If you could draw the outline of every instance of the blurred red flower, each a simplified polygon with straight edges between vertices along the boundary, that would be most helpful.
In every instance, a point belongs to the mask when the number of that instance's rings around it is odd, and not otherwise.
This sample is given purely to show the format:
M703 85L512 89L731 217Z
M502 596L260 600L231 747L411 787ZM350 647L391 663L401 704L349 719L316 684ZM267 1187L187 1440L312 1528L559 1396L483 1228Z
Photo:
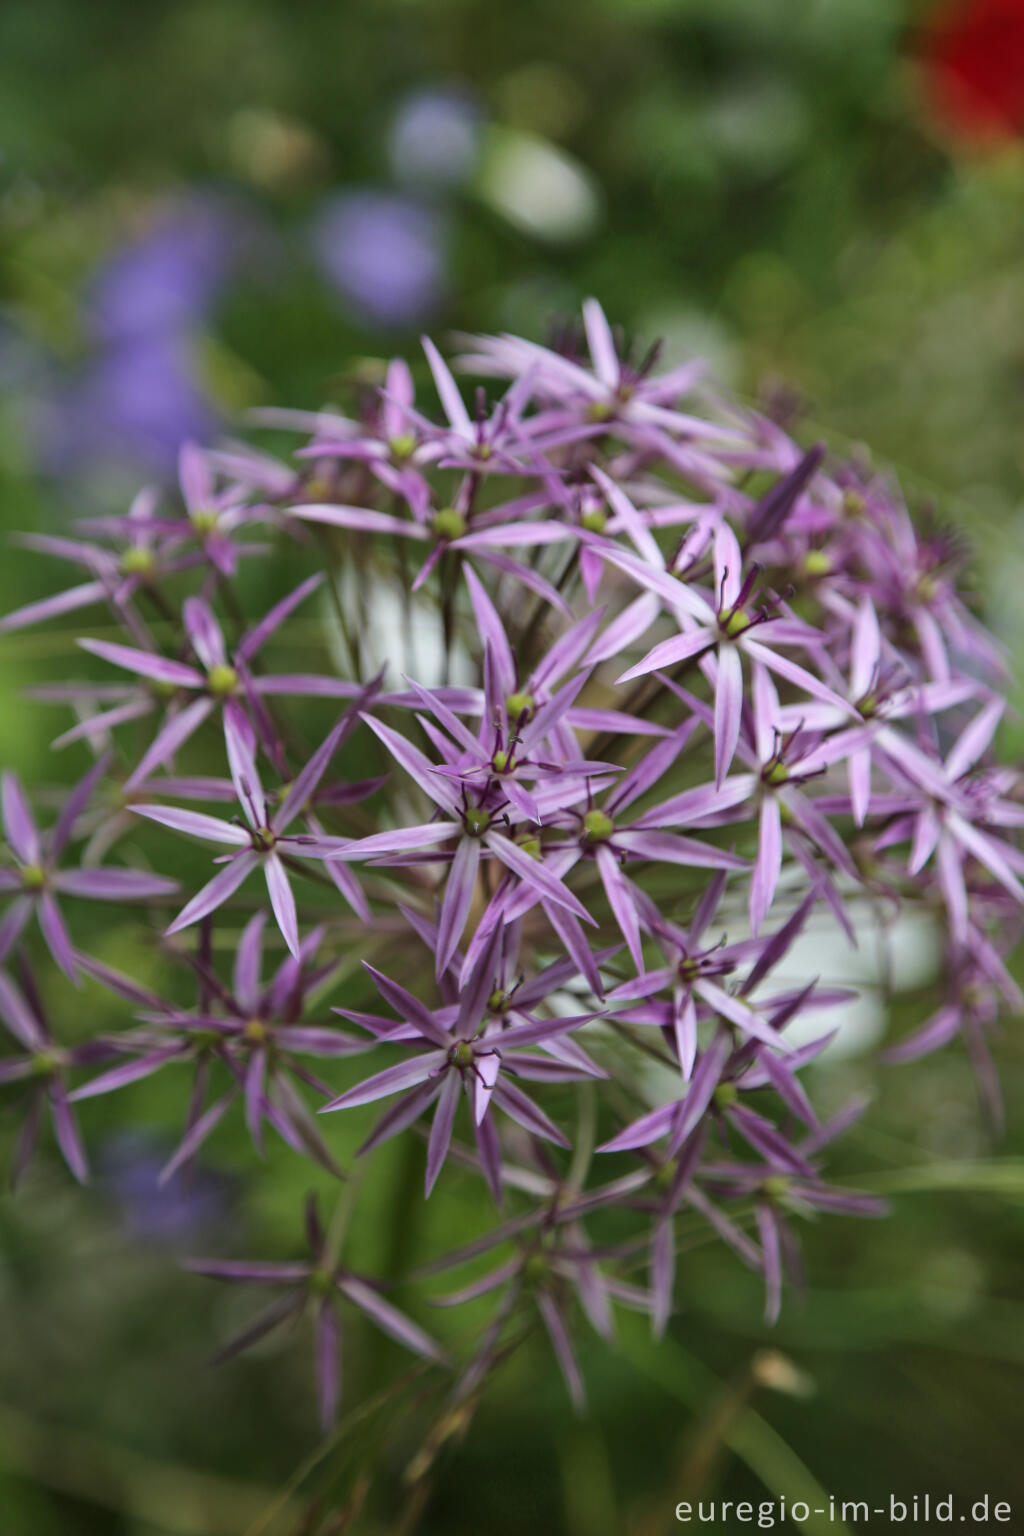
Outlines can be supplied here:
M924 57L931 100L946 126L957 136L979 140L998 140L1024 133L1024 0L956 0L941 10L930 31Z

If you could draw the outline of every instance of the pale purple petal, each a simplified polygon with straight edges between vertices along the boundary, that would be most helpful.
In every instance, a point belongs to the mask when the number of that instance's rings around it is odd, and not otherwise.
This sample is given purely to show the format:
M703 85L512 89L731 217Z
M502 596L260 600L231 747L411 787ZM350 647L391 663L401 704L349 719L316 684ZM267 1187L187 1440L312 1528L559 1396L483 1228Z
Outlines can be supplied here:
M671 1220L663 1219L657 1222L653 1237L650 1275L652 1303L652 1324L655 1337L659 1338L663 1336L672 1308L675 1262L675 1247L673 1226Z
M71 980L78 984L74 951L58 905L51 893L44 889L36 899L36 908L39 925L51 954L58 965Z
M259 864L259 857L251 851L244 851L235 857L216 874L186 906L166 931L170 935L198 921L217 908L235 892L245 879Z
M318 1311L315 1332L315 1365L320 1423L325 1432L330 1428L336 1416L340 1393L339 1361L340 1357L340 1336L337 1319L332 1302L325 1298L321 1303Z
M205 670L209 672L215 667L227 665L227 654L222 631L208 603L200 597L188 597L183 604L183 620L186 634L194 651Z
M271 903L278 926L292 955L297 956L300 950L295 899L285 868L277 854L272 852L263 859L265 880Z
M715 785L720 789L734 757L739 735L742 715L743 689L742 663L739 650L732 644L724 643L718 648L714 717L715 757Z
M69 1096L69 1101L79 1101L107 1093L149 1077L168 1062L182 1054L183 1046L175 1043L115 1067L73 1091Z
M750 890L750 917L752 932L757 935L771 905L781 871L783 854L781 808L777 797L769 792L765 794L761 804L759 844Z
M447 878L439 922L435 966L435 975L439 978L447 969L461 939L474 897L481 854L481 844L478 838L464 837L459 842Z
M491 599L476 573L468 565L463 575L469 591L476 622L483 648L491 650L498 672L500 686L506 695L515 689L516 679L515 661L504 627Z
M130 869L104 867L62 871L53 878L54 888L64 893L106 901L136 901L170 894L178 889L178 881Z
M1005 700L995 699L979 712L964 730L946 758L946 771L950 780L955 782L972 768L990 744L1006 707Z
M610 326L599 302L592 297L583 303L583 318L588 348L596 377L604 387L610 391L617 389L620 381L620 367Z
M606 895L614 917L624 937L635 966L640 970L643 964L640 930L636 906L631 885L622 872L617 858L612 849L605 845L599 845L596 849L595 856L598 869Z
M417 1086L433 1076L446 1062L446 1052L432 1051L383 1070L332 1100L320 1109L320 1114L368 1103Z
M104 600L108 594L106 585L100 581L92 581L63 591L56 595L31 603L0 617L0 633L6 633L54 618Z
M241 1009L250 1013L254 1013L258 1005L262 967L262 953L263 933L266 921L266 912L259 912L245 925L236 950L233 972L233 989L235 999Z
M455 1114L461 1091L461 1083L457 1071L448 1070L437 1104L428 1141L425 1182L425 1191L427 1198L431 1194L450 1146Z
M125 783L125 789L131 791L138 787L158 768L163 766L198 729L214 710L215 704L211 698L203 697L192 702L169 717L140 760Z
M16 1039L28 1050L34 1052L46 1050L48 1045L46 1036L21 993L6 974L0 970L0 1015Z
M277 603L255 627L244 636L237 649L237 656L244 661L250 661L267 640L293 611L298 606L321 585L324 579L323 573L317 573L304 581L288 595Z
M17 859L24 864L39 865L41 857L41 845L36 825L20 782L13 772L8 771L3 773L0 785L5 836Z
M23 931L33 911L34 901L33 897L25 896L17 899L12 903L0 921L0 961L5 959Z
M55 1080L51 1080L48 1087L51 1117L57 1142L66 1163L73 1176L81 1183L87 1182L89 1173L87 1160L78 1129L63 1086Z
M428 1360L439 1361L444 1358L440 1346L406 1316L381 1297L377 1291L355 1276L345 1276L337 1281L339 1290L383 1331L410 1350Z
M585 1393L582 1379L565 1322L555 1300L544 1289L536 1292L536 1303L553 1348L575 1409L582 1413L585 1406Z
M131 805L130 811L174 830L217 843L240 847L249 845L249 837L244 828L205 814L172 807L153 805Z
M851 646L850 679L851 692L855 700L862 700L874 685L881 654L881 640L877 614L869 597L865 595L861 599L856 618Z
M574 895L539 861L534 859L507 838L492 830L485 835L485 843L524 883L542 897L565 909L583 921L594 924L594 920Z
M127 647L119 644L88 639L80 639L77 643L83 649L115 665L157 682L188 689L204 688L205 681L201 673L189 666L152 653Z
M432 771L434 766L418 749L393 730L371 716L363 715L365 721L401 765L427 794L443 809L450 813L457 812L459 805L459 798L455 790L441 777Z

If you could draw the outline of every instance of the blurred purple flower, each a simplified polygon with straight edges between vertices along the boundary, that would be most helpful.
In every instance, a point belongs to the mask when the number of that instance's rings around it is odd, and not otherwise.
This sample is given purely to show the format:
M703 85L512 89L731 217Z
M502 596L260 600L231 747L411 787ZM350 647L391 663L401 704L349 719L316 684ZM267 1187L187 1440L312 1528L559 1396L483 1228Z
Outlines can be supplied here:
M467 93L456 88L434 88L414 92L405 98L392 121L389 137L389 157L395 177L409 185L439 189L456 187L464 183L474 169L480 146L481 114L477 105Z
M102 756L69 792L53 827L41 835L17 774L7 770L0 778L0 818L11 861L0 867L0 896L11 898L0 924L0 961L7 958L34 912L51 956L68 977L77 984L74 951L56 894L94 901L137 903L171 894L178 889L178 881L139 870L116 866L60 868L60 861L97 784L109 767L109 758Z
M339 1300L345 1300L383 1332L427 1362L443 1363L442 1349L420 1327L383 1297L380 1283L339 1264L337 1250L341 1236L336 1228L326 1232L319 1221L315 1197L309 1196L304 1217L309 1258L303 1262L275 1263L245 1261L191 1260L186 1267L196 1273L230 1283L264 1285L279 1288L281 1293L249 1326L218 1351L215 1360L221 1361L237 1354L287 1320L303 1313L312 1315L315 1333L314 1356L321 1424L326 1431L335 1418L341 1394Z
M145 336L180 332L205 318L232 272L251 233L251 216L225 199L199 194L166 211L144 235L122 247L94 275L86 301L92 333L102 342L122 343Z
M259 232L248 208L216 193L199 193L165 210L142 236L121 246L95 272L84 295L85 324L98 349L82 372L57 391L41 429L44 459L51 472L64 476L82 467L129 463L160 474L171 472L180 443L187 439L210 440L219 422L199 376L193 342L244 253L249 257Z
M180 445L185 440L207 441L216 431L218 415L202 387L191 341L186 334L159 330L117 339L55 396L40 428L40 447L45 467L57 476L67 475L85 466L132 462L148 473L172 474Z
M101 1189L116 1203L128 1234L143 1244L154 1242L174 1247L212 1230L222 1230L228 1210L229 1181L207 1170L191 1169L165 1180L160 1177L166 1161L165 1151L152 1139L134 1132L123 1132L110 1137L99 1153L97 1175Z
M444 285L445 263L443 224L437 212L409 198L381 191L366 190L338 195L325 205L312 233L313 252L324 275L360 317L371 323L402 327L418 323L436 307Z

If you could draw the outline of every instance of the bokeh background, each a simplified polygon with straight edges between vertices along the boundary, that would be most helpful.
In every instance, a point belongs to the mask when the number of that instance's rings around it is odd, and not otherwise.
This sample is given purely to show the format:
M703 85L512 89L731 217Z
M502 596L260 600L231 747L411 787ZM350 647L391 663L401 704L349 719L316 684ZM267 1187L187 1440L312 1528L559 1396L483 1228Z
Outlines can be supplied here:
M342 402L381 357L415 348L418 332L506 328L539 336L593 292L614 320L677 356L698 350L739 393L789 407L800 432L896 465L911 504L960 528L971 546L978 601L1015 656L1024 651L1024 2L963 0L946 7L886 0L210 0L147 7L116 0L5 0L0 10L0 524L57 531L84 510L120 510L140 481L170 478L179 440L233 431L250 407ZM836 1173L892 1195L887 1223L825 1221L805 1234L810 1288L770 1334L760 1325L757 1283L712 1244L684 1257L685 1307L660 1351L627 1324L618 1354L583 1345L593 1413L572 1422L557 1376L539 1349L513 1361L460 1443L440 1451L431 1499L413 1527L431 1535L660 1536L681 1496L885 1498L915 1492L1010 1500L1024 1530L1021 1382L1024 1355L1024 1057L1019 1030L1011 1020L998 1053L1010 1113L1004 1140L988 1139L965 1064L954 1048L911 1069L879 1070L870 1040L821 1068L824 1100L869 1090L875 1106L839 1152ZM283 1342L213 1373L202 1362L250 1302L180 1272L186 1252L283 1253L297 1240L295 1206L316 1179L281 1148L254 1177L243 1138L221 1137L200 1182L158 1193L154 1175L178 1109L157 1088L84 1116L98 1177L85 1197L45 1158L21 1195L0 1201L0 1491L4 1536L247 1532L317 1442L304 1341ZM51 715L20 701L24 684L53 675L58 636L27 630L0 646L0 758L39 783L83 768L50 755ZM323 1457L271 1529L312 1532L352 1495L364 1434L391 1433L386 1466L397 1493L431 1404L417 1422L369 1423ZM367 1264L407 1263L420 1241L418 1209L402 1210L403 1170L385 1161L378 1179L380 1226L362 1236ZM5 549L0 572L4 608L52 589L43 559ZM103 998L54 990L65 1033L96 1026ZM384 1350L349 1362L352 1402L402 1363ZM131 930L84 934L105 957L132 969ZM452 1241L481 1214L456 1203L445 1218ZM372 1536L388 1527L378 1510L349 1527ZM9 1154L14 1121L0 1106L0 1149ZM1024 733L1011 721L1002 744L1019 753ZM910 990L899 1028L925 1006Z

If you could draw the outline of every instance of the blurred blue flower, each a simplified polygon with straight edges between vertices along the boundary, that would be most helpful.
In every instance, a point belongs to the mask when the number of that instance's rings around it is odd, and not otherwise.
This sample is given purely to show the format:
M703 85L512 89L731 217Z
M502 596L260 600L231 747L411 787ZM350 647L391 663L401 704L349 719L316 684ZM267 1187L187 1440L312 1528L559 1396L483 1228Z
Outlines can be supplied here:
M365 190L337 195L325 204L312 234L314 254L325 277L360 318L371 323L399 327L419 323L435 308L443 292L445 272L444 225L438 212L410 198L382 191Z
M128 1235L139 1242L157 1242L171 1246L186 1245L198 1237L224 1225L231 1206L230 1181L201 1168L178 1173L161 1185L159 1175L167 1160L167 1148L138 1133L124 1132L110 1137L99 1155L97 1171L98 1188L116 1205Z
M244 259L249 267L264 254L264 232L251 208L241 199L213 191L194 191L161 209L145 233L121 245L90 277L83 296L84 327L93 344L88 360L73 374L54 366L52 379L35 412L37 452L47 472L62 476L119 470L163 476L172 475L182 440L208 441L218 428L218 414L201 377L198 346L213 308Z
M389 137L389 158L396 179L421 188L444 190L461 186L472 173L479 157L482 123L480 110L469 94L456 88L432 88L418 91L408 96L400 106L393 120Z
M57 393L51 403L41 445L45 465L52 474L64 475L83 466L130 463L160 476L173 472L180 443L185 440L208 441L217 428L218 416L200 381L190 337L171 331L122 338L103 349L84 371Z
M253 226L250 213L230 199L211 193L195 194L165 211L147 233L118 250L96 273L90 285L86 303L91 331L101 341L117 341L187 328L206 319L222 288L236 267Z

